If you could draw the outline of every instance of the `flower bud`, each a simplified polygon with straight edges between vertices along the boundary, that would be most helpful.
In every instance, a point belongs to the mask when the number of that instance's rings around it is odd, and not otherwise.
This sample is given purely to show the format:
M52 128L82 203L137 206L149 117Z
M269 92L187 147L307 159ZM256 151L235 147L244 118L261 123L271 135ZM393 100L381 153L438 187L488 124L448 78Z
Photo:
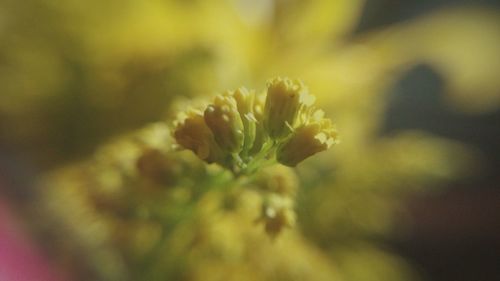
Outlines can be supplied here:
M267 135L263 126L265 97L262 93L262 95L256 95L254 100L253 111L255 119L256 126L255 137L252 146L250 150L250 154L254 154L258 153L261 149L266 139Z
M291 137L283 144L278 148L277 155L277 160L282 164L288 166L295 166L305 159L317 153L325 150L337 142L337 132L333 125L329 119L323 119L298 127Z
M205 123L202 113L196 110L190 110L185 115L180 117L179 120L174 123L174 127L173 135L179 145L194 152L199 158L209 163L221 161L225 155L215 141L211 130Z
M304 85L300 80L293 80L286 78L275 78L268 83L267 95L265 105L265 127L270 137L277 139L283 138L289 135L296 123L297 116L303 107L311 105L314 101L314 97L308 94L307 88Z
M204 120L212 132L218 145L224 150L231 153L236 153L240 151L243 145L244 137L244 126L238 111L236 100L230 95L217 95L213 104L210 104L206 109L204 113Z
M253 112L254 100L255 94L249 92L246 88L242 87L234 92L233 96L236 101L239 114L243 123L244 129L244 139L243 150L248 151L252 146L254 142L256 134L256 125L257 121Z
M285 227L292 227L295 223L296 218L293 209L293 201L289 198L276 195L272 195L264 200L262 207L261 216L258 221L264 223L264 228L266 232L270 237L274 239Z

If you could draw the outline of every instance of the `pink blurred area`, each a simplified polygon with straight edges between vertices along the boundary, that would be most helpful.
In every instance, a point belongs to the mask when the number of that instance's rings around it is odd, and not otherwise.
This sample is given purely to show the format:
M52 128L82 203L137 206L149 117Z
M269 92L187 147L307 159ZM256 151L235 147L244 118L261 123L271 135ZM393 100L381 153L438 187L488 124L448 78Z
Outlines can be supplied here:
M22 225L19 220L12 211L11 206L5 198L0 197L0 281L67 281L68 279L55 269L53 265L45 258L40 250L25 231L23 231Z

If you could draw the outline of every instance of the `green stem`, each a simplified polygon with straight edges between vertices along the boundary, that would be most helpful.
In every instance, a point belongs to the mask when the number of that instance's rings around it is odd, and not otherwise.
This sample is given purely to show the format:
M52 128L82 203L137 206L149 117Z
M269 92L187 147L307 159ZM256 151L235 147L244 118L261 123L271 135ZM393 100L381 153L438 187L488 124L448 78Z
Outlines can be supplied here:
M253 173L258 169L260 168L268 165L267 162L274 162L274 157L273 157L276 150L276 146L274 141L270 140L268 140L264 145L259 153L256 154L250 161L247 165L247 166L244 170L244 174L248 175Z
M195 216L195 208L201 198L208 192L220 189L226 189L235 178L225 170L224 170L216 174L209 176L204 180L200 180L201 186L192 186L189 188L193 189L193 199L187 204L178 206L179 209L174 216L166 220L162 215L157 216L162 226L162 235L160 239L153 248L142 260L137 266L139 270L133 270L136 272L140 272L140 275L148 276L151 275L155 276L162 268L161 262L163 255L167 254L166 249L168 245L169 239L174 229L175 229L182 223L189 223Z

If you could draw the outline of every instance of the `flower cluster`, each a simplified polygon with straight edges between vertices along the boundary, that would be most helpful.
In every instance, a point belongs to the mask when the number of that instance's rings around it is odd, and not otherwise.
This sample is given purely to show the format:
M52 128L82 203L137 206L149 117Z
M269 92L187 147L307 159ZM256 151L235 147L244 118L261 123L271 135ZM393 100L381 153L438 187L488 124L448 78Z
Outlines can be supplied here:
M217 163L237 173L250 173L266 163L276 161L287 166L295 166L300 162L314 154L325 150L337 142L337 132L332 122L325 118L322 110L316 110L313 104L315 99L300 80L285 78L274 78L268 82L266 94L262 96L243 88L217 95L211 103L202 108L188 110L180 114L178 118L174 123L173 135L179 146L192 151L201 159L209 163Z

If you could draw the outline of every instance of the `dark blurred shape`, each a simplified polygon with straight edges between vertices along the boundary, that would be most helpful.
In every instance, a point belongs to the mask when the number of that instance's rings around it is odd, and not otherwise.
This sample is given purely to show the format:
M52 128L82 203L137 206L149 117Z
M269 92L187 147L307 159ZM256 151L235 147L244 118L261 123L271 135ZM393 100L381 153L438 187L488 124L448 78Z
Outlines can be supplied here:
M440 8L463 5L487 6L488 7L500 8L500 0L403 0L367 0L363 8L361 17L353 32L355 34L357 34L369 31L411 19Z
M445 81L431 66L424 64L415 66L403 75L390 92L384 120L381 125L380 136L389 137L406 130L420 130L437 136L462 142L481 154L483 171L474 177L446 184L447 190L439 195L419 195L408 199L406 207L407 214L397 225L406 225L410 220L411 232L401 235L400 240L393 243L400 253L416 263L425 271L429 280L500 280L500 268L498 264L500 257L500 187L497 172L500 162L500 110L479 114L471 114L459 112L452 109L444 102L443 93Z
M452 188L447 192L434 196L416 196L410 199L406 207L408 215L404 220L412 220L411 234L393 244L401 254L420 266L426 272L428 280L433 281L463 281L479 280L484 281L495 281L500 280L500 193L497 189L487 188L475 189L471 185L471 189Z
M404 130L421 130L442 137L459 141L478 151L484 163L482 173L478 175L481 179L491 181L497 178L497 168L500 164L500 110L478 114L470 114L456 111L449 107L442 99L444 82L439 74L428 65L420 64L409 70L394 87L390 94L384 120L381 129L381 135L391 135Z
M15 154L12 149L9 149L0 145L0 196L6 196L12 199L16 202L21 203L28 202L33 199L34 194L31 189L33 185L34 177L35 172L33 168Z

